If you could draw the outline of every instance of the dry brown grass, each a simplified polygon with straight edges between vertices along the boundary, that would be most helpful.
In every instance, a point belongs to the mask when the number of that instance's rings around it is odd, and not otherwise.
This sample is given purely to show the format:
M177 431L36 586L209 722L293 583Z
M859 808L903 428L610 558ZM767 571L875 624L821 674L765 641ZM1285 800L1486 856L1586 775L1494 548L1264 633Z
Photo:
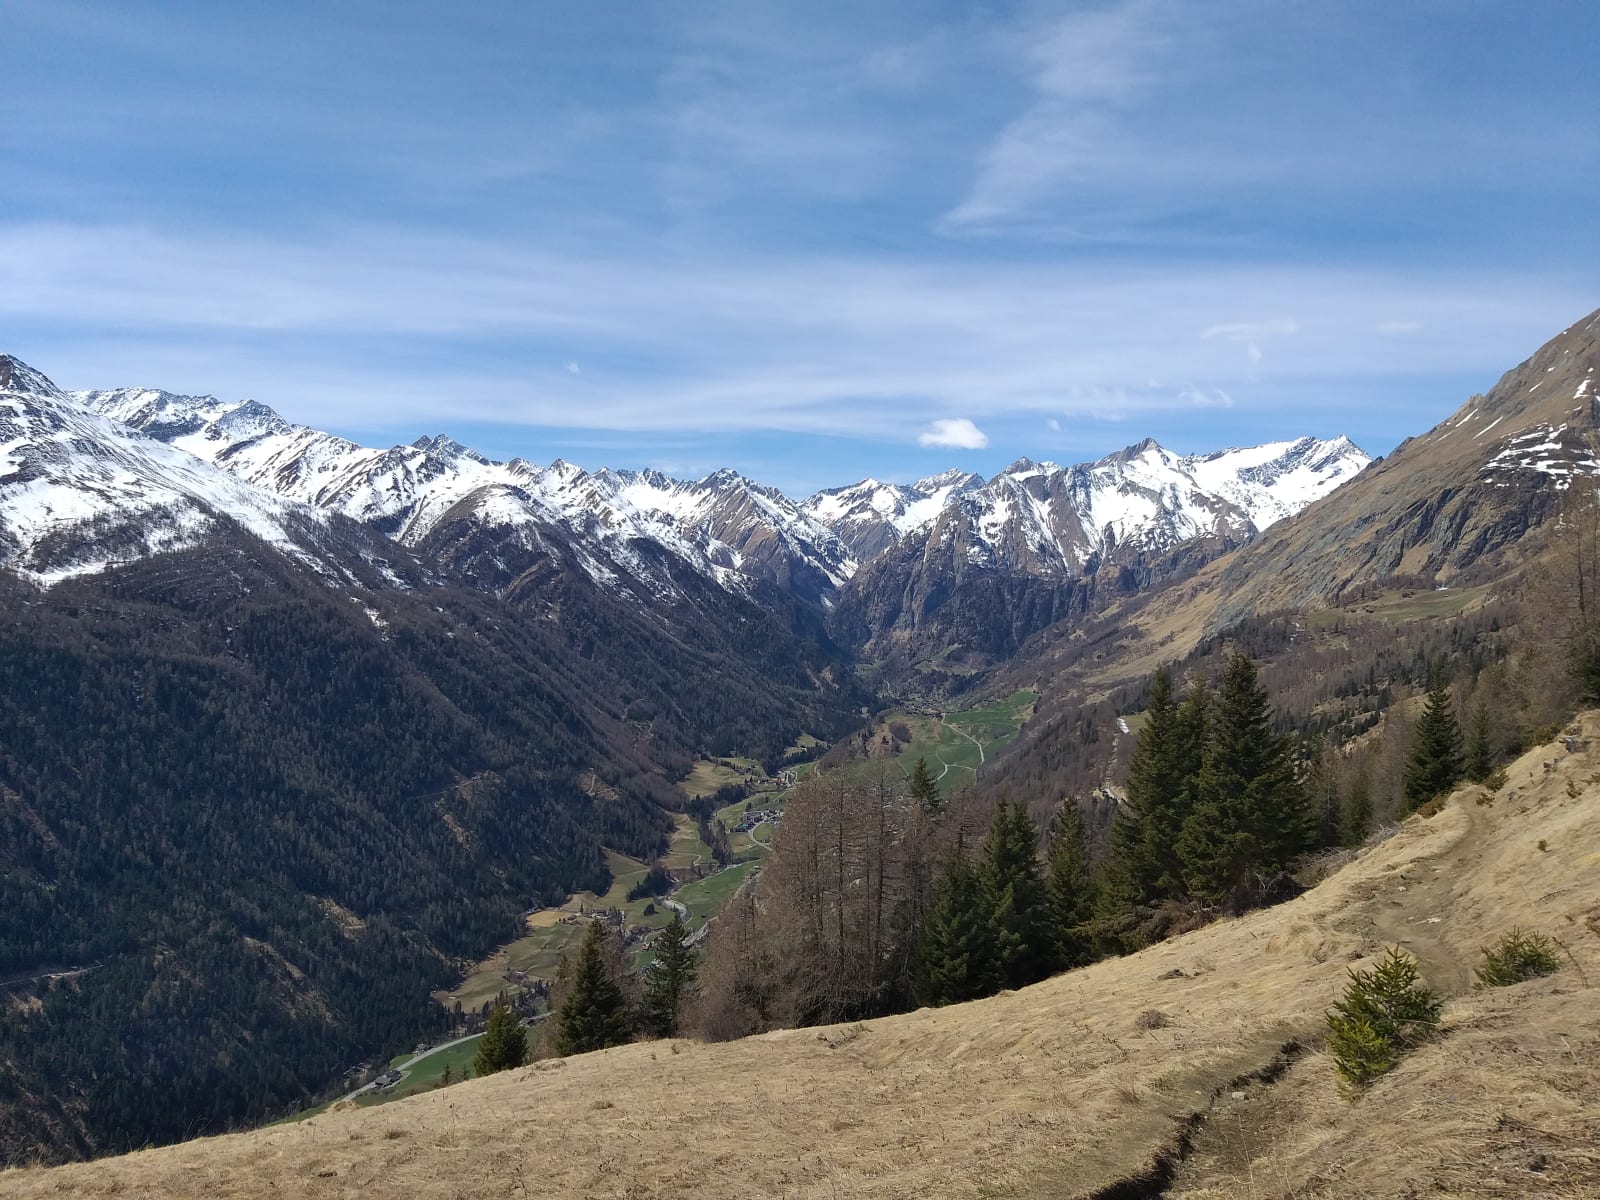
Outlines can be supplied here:
M1469 788L1432 821L1413 821L1296 902L1203 929L1140 953L981 1002L848 1026L780 1032L728 1044L646 1043L532 1067L397 1102L377 1112L335 1111L305 1122L64 1168L0 1174L0 1195L21 1197L566 1196L630 1198L1078 1196L1140 1168L1192 1112L1208 1112L1171 1194L1199 1198L1600 1195L1600 1034L1595 1025L1600 977L1600 814L1600 746L1573 754L1545 746L1516 764L1493 807L1475 805ZM1347 968L1396 941L1417 954L1429 979L1450 995L1443 1034L1354 1102L1340 1096L1327 1058L1312 1052L1274 1082L1233 1082L1265 1065L1293 1037L1319 1046L1323 1011L1341 990ZM1469 990L1477 950L1516 924L1561 937L1575 959L1559 975L1488 993ZM1600 716L1587 716L1583 733L1600 740ZM1136 1020L1150 1009L1169 1017L1162 1025Z

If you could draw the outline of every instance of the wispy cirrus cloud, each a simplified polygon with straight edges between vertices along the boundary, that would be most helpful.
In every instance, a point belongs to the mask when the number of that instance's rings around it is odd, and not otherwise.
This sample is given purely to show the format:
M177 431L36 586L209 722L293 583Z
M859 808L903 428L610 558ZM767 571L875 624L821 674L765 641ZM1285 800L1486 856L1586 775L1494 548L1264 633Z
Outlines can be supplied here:
M298 419L351 427L456 420L614 430L792 431L915 443L931 412L959 413L992 441L1010 419L1073 416L1074 427L1139 418L1155 434L1203 406L1247 423L1288 391L1326 390L1347 414L1349 381L1476 366L1493 371L1593 302L1579 279L1192 262L1154 273L1136 264L1106 264L1089 274L1069 263L929 262L888 255L824 258L751 252L712 265L692 249L626 244L607 257L375 226L348 226L315 238L223 237L137 228L0 224L0 313L13 351L71 386L146 384L259 398ZM1275 335L1282 347L1271 372L1238 354L1239 345ZM1418 330L1403 339L1382 334L1378 324L1394 310L1417 314ZM1238 317L1292 304L1294 319Z
M1023 111L1006 124L984 153L967 195L941 219L941 226L951 232L970 231L1036 215L1038 206L1074 180L1104 168L1118 136L1118 113L1159 85L1159 62L1174 41L1172 30L1182 15L1160 0L1127 0L1101 9L1074 12L1047 25L1018 28L1014 37L1033 96Z

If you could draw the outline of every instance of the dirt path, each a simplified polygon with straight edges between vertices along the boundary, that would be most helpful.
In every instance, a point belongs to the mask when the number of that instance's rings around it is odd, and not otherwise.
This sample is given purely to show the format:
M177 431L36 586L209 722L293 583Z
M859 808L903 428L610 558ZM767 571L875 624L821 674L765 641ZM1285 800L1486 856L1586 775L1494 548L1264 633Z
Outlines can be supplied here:
M1449 996L1466 991L1473 985L1469 959L1460 945L1451 943L1448 934L1462 902L1457 889L1468 868L1480 858L1489 823L1483 810L1470 801L1458 799L1455 803L1466 816L1466 826L1458 838L1431 857L1413 863L1393 873L1391 889L1374 897L1374 907L1369 915L1374 932L1382 942L1400 946L1416 957L1428 982Z

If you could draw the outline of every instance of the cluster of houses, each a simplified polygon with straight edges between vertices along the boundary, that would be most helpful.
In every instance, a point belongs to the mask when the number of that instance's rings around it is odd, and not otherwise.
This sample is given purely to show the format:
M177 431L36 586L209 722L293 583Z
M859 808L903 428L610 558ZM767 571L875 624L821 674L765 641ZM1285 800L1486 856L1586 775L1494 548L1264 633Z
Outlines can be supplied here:
M733 832L747 833L762 824L767 823L775 825L781 821L783 812L779 809L763 809L749 808L742 816L738 825L734 828Z
M625 915L621 909L608 907L567 913L560 918L561 924L576 924L586 921L599 921L610 925L619 930L624 927Z

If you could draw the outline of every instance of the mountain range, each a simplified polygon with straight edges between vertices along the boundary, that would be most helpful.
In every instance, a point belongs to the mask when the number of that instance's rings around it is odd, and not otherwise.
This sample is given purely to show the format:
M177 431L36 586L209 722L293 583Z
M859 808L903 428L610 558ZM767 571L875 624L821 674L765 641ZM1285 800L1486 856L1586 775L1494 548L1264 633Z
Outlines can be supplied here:
M828 612L859 574L871 576L887 553L903 560L914 546L927 566L946 558L951 591L976 572L1069 581L1093 577L1107 567L1132 568L1187 545L1236 546L1357 474L1370 460L1346 439L1298 441L1178 457L1149 440L1093 463L1065 467L1022 459L988 481L955 469L907 486L868 480L796 501L728 469L688 482L650 471L585 470L560 460L543 467L520 458L498 463L441 434L380 450L286 420L265 405L145 389L63 392L36 370L11 358L0 358L0 387L11 413L3 432L14 470L2 481L7 564L44 583L195 542L224 517L281 549L317 562L329 530L357 524L433 561L451 560L478 586L499 594L564 546L593 583L640 602L681 590L679 565L739 596ZM468 540L480 548L464 559L458 548Z
M1304 613L1388 586L1488 595L1548 543L1575 479L1600 471L1594 387L1600 355L1600 312L1578 322L1434 429L1374 462L1343 437L1179 456L1149 440L1085 465L1017 462L989 479L954 470L907 485L870 480L796 500L728 470L689 482L654 473L493 461L442 435L380 450L287 421L263 405L139 389L68 393L16 358L0 358L0 979L24 981L0 1015L0 1160L81 1156L253 1120L303 1101L359 1057L443 1019L426 996L514 932L525 909L607 881L609 850L646 860L665 851L687 799L677 787L697 758L745 755L773 770L848 737L890 697L939 709L960 694L1022 687L1040 694L1035 718L978 782L1059 799L1064 762L1082 779L1106 774L1107 696L1133 711L1147 672L1236 635L1265 650L1294 642ZM30 987L65 967L82 971L73 987ZM1438 641L1384 646L1422 662ZM1386 683L1361 677L1372 705L1386 704Z

